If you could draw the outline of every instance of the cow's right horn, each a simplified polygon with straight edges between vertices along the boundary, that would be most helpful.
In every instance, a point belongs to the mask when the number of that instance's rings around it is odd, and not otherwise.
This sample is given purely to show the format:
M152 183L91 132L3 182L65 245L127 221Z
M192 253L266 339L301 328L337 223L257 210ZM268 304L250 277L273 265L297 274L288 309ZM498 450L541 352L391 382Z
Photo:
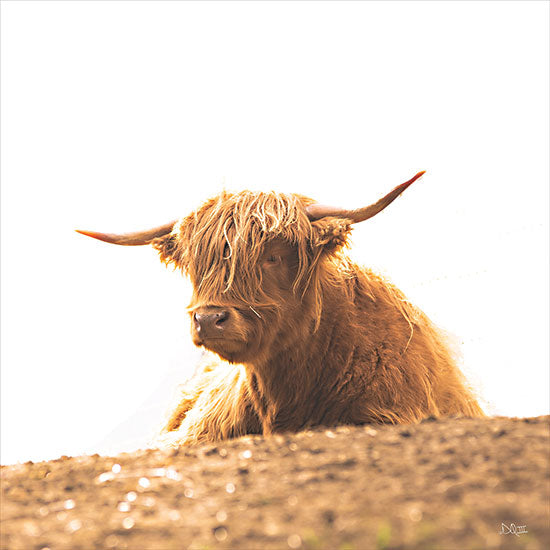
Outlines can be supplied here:
M366 220L374 216L380 212L392 202L408 187L424 174L426 171L421 171L408 181L399 185L377 202L366 207L350 210L318 204L313 204L306 207L306 213L311 222L326 217L348 218L353 223L358 223Z
M120 234L111 234L80 230L75 230L79 233L109 243L128 246L136 246L150 244L153 239L169 234L172 230L177 220L175 220L164 225L158 227L143 231Z

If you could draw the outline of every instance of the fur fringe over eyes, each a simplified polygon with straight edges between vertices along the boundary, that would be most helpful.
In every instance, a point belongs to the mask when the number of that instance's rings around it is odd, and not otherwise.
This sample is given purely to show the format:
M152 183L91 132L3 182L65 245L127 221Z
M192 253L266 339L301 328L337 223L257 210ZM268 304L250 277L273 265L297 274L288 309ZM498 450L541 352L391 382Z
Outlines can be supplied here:
M270 307L277 306L261 291L262 275L259 266L266 244L278 239L292 245L297 251L298 267L294 284L294 291L304 293L315 278L314 273L317 265L324 253L336 253L337 249L344 246L352 226L348 219L327 218L311 223L307 217L305 207L315 201L298 195L246 191L236 194L225 192L207 202L199 209L176 224L171 234L152 242L163 262L178 267L189 276L197 292L206 302L217 304L222 296L232 302L239 301L254 307Z

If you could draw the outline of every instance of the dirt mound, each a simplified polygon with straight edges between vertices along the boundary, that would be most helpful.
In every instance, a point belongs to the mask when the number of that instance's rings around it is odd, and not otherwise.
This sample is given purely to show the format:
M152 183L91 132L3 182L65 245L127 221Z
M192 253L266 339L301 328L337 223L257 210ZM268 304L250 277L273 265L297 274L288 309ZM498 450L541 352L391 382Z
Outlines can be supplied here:
M505 548L550 548L549 507L550 496L549 439L550 416L524 419L499 418L427 420L418 425L342 427L268 437L250 436L230 441L166 451L149 450L106 457L96 455L2 467L1 549L83 548L180 549L328 549L413 548L424 549Z

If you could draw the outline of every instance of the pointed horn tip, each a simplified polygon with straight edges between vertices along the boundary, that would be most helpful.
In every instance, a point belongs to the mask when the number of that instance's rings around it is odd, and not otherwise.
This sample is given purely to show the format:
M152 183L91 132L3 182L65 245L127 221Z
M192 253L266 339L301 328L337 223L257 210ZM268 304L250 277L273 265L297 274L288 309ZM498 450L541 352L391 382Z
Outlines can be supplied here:
M407 183L412 183L414 182L425 174L426 172L427 171L423 170L414 175Z
M402 189L403 191L416 181L426 173L426 171L420 171L409 180L398 186L396 189Z
M75 232L101 241L109 243L118 244L116 239L115 239L110 235L98 232L82 230L76 229Z
M78 233L83 235L92 237L94 236L93 232L77 229L73 230Z
M75 233L76 232L83 235L97 239L101 239L104 235L104 234L98 232L90 231L85 230L75 229Z

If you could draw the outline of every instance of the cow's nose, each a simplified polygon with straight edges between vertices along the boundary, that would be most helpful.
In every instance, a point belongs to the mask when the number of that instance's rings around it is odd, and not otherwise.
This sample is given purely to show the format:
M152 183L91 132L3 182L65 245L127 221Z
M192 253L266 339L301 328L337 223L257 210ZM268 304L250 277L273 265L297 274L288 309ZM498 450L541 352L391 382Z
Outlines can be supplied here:
M216 334L220 334L224 328L224 324L229 317L229 312L225 310L220 310L214 312L194 313L193 317L195 328L197 332L205 335Z

